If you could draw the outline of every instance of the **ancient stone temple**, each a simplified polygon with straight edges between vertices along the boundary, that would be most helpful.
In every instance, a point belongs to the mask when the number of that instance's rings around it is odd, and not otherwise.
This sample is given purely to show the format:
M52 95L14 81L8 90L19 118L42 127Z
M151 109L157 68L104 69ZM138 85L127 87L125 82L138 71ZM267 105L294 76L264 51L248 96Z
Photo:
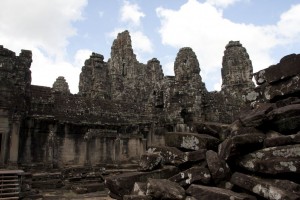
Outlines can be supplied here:
M27 197L31 199L42 198L32 189L54 189L71 190L77 194L109 189L111 198L119 199L200 199L204 197L208 199L257 199L299 199L300 147L300 98L300 55L294 54L283 57L279 63L256 73L255 77L258 87L254 86L251 60L246 50L239 41L230 41L225 48L222 65L222 91L208 92L200 75L200 64L194 51L188 47L179 48L174 64L175 76L164 76L160 62L157 58L152 58L145 64L139 62L133 51L129 31L124 31L114 40L111 50L111 58L106 62L101 54L93 53L84 63L81 71L78 94L71 94L66 79L60 76L54 82L52 87L32 85L30 67L32 60L32 51L24 50L18 55L0 45L0 168L18 168L27 172L0 170L2 180L13 177L15 188L7 190L7 194L0 193L0 198L9 195L13 198ZM5 183L0 186L5 189Z
M18 56L1 46L1 102L2 110L1 127L2 143L1 160L2 164L13 162L25 164L34 163L49 163L53 166L60 167L77 164L120 163L138 159L148 146L155 144L165 144L161 134L170 131L195 131L195 125L207 121L229 123L233 121L236 113L248 102L243 99L246 93L253 89L252 76L252 65L245 48L238 42L229 42L224 53L222 73L223 83L221 92L208 92L200 76L200 66L196 55L191 48L186 47L179 50L174 65L175 76L164 76L159 60L153 58L145 64L138 62L132 48L130 36L128 30L117 35L111 49L111 58L106 62L101 54L93 53L85 62L80 75L79 90L78 94L71 94L68 85L64 77L58 77L52 88L32 85L30 74L31 52L25 50ZM19 149L19 153L10 153L11 149L7 149L11 143L16 143L14 148Z

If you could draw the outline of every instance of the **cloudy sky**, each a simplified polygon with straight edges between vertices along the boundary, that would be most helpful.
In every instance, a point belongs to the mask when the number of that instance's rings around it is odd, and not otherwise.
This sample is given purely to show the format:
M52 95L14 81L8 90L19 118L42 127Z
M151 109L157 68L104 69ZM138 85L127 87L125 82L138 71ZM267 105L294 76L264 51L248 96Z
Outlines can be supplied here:
M201 71L201 75L209 91L219 89L221 83L220 72L223 54L226 44L231 40L239 40L248 51L255 72L272 64L277 64L282 56L293 53L300 53L300 0L109 0L1 0L0 7L0 42L4 47L12 50L19 54L21 49L28 49L33 51L32 76L32 84L38 85L51 86L58 76L64 76L69 84L72 93L78 93L79 74L85 59L89 58L92 51L103 54L106 61L110 56L110 50L112 43L118 32L129 30L131 35L134 51L139 61L145 63L155 56L160 60L165 75L174 75L173 66L179 48L188 46L193 48L199 60Z

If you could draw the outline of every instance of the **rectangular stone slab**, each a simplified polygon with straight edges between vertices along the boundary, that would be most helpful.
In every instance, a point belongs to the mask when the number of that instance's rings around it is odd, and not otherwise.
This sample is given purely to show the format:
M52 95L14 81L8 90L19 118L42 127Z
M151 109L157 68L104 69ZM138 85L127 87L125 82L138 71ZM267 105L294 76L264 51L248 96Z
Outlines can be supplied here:
M148 178L155 178L160 179L164 178L166 179L178 173L179 171L176 167L170 166L161 169L149 172L132 172L108 177L105 179L105 183L110 192L117 196L122 197L122 196L131 194L133 187L135 182L146 182Z
M192 133L180 132L170 132L166 134L165 135L165 144L168 146L186 149L191 150L209 149L213 149L216 148L220 140L216 138L209 135L203 134Z

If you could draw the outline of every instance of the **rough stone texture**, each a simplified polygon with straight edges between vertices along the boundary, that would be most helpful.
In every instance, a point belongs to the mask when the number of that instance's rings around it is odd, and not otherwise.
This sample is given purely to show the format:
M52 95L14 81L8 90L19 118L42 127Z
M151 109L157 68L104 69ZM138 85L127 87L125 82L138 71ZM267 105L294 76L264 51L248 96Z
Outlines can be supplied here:
M208 150L206 153L206 158L207 164L213 180L215 183L219 183L220 181L228 179L228 178L230 175L230 169L226 162L223 159L219 158L218 154L215 152L211 150Z
M131 193L133 195L146 195L147 185L146 183L142 182L135 182L134 187L133 185L133 189Z
M162 158L162 163L165 164L172 164L177 165L181 163L182 163L182 159L181 159L183 152L174 147L162 146L151 146L153 147L149 147L147 151L148 153L152 153L160 155Z
M283 146L284 145L299 144L300 142L300 132L296 133L298 134L286 135L282 135L278 133L277 135L269 135L264 141L264 146L267 147Z
M270 124L272 127L272 129L281 133L293 133L300 130L300 115L299 117L300 109L300 104L291 104L293 105L289 105L275 109L271 112L267 114L268 119Z
M289 145L285 146L271 147L259 150L244 156L239 163L241 166L250 171L259 172L269 174L293 173L300 173L300 145L298 144L296 145Z
M199 185L191 185L186 191L188 195L190 195L196 199L205 199L224 200L233 200L231 199L238 200L255 200L257 199L253 196L247 194L241 193L236 193L229 190L224 189L215 187L211 187Z
M278 81L292 77L298 74L300 74L300 54L293 54L285 56L284 56L277 65L273 65L265 69L258 72L254 75L256 81L258 85L260 85L266 82L267 83L272 84Z
M192 167L184 171L183 171L176 175L168 179L179 184L184 187L185 186L189 185L195 182L203 184L209 184L211 180L211 175L208 169L203 167L199 167L195 166L196 167Z
M222 142L219 146L218 150L218 154L221 158L226 160L234 156L239 156L244 154L249 153L255 150L260 149L263 145L264 140L265 136L263 133L247 133L245 134L239 135L228 138Z
M117 175L106 178L105 182L107 187L110 191L110 192L119 197L130 194L134 186L135 181L136 182L146 182L148 178L159 178L161 179L168 178L178 173L178 169L175 167L166 167L166 168L153 171L149 172L135 172Z
M123 200L152 200L152 197L147 195L124 195L123 198Z
M299 199L299 185L293 182L284 180L271 180L263 179L252 176L247 175L240 173L236 172L232 175L231 182L234 184L242 188L258 195L267 199L274 200L293 199Z
M180 148L192 150L209 149L211 149L216 148L220 141L216 138L205 134L185 133L176 132L172 132L165 135L165 142L167 146L175 147Z
M147 190L146 194L153 197L157 199L169 199L180 200L185 199L185 190L178 184L174 182L170 181L166 179L148 179L147 184Z
M69 86L64 77L63 76L59 76L53 84L52 89L55 92L59 92L67 94L70 94Z
M163 158L160 155L152 153L142 154L139 164L139 171L151 171L157 169L161 167L161 163Z

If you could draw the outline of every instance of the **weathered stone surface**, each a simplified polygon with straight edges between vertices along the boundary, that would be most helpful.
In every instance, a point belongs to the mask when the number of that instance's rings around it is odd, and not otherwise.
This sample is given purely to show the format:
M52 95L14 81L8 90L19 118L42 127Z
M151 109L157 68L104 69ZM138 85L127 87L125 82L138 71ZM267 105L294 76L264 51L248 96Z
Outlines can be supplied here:
M174 182L176 182L183 187L191 184L195 182L203 184L209 184L211 180L211 177L210 172L207 168L194 166L196 167L192 167L184 171L183 171L176 175L168 179Z
M238 193L228 190L216 187L211 187L199 185L195 185L193 184L187 189L186 193L189 195L190 195L196 199L205 199L224 200L233 200L231 199L240 200L255 200L257 199L253 196L246 194L242 193Z
M228 124L219 123L213 122L204 122L195 125L196 127L197 132L201 134L207 134L217 138L221 138L220 137L224 131L228 128Z
M237 135L227 139L221 143L219 145L218 151L218 155L222 158L226 160L230 158L231 157L241 155L248 153L249 153L262 147L264 142L265 134L261 133L245 133L247 134Z
M236 185L244 189L263 197L267 199L274 200L292 199L294 200L299 199L300 196L299 191L300 186L297 184L293 182L284 180L271 180L263 179L252 176L247 175L240 173L236 172L232 175L231 180L231 182Z
M180 164L184 163L189 162L196 162L200 161L205 160L206 156L206 151L208 150L204 149L200 149L198 150L187 152L183 152L180 156L179 154L179 159L182 163Z
M181 163L182 163L182 154L183 152L178 149L174 147L162 146L150 146L147 151L148 153L152 153L160 155L162 158L162 163L165 164L173 164L177 165Z
M296 76L290 78L282 81L281 82L277 82L271 85L264 85L258 88L259 89L261 94L262 94L263 99L265 99L272 102L276 101L276 99L280 99L285 98L291 96L299 96L300 88L300 75L296 75Z
M178 184L174 182L170 181L166 179L148 179L147 184L147 190L146 194L153 197L157 199L174 199L178 200L185 199L185 190Z
M240 117L240 120L243 125L247 127L256 127L261 125L265 122L267 118L267 114L273 110L275 106L274 104L261 104L254 108L254 109L249 111L249 112L242 113Z
M135 182L134 185L133 189L131 193L133 195L146 195L147 185L145 182Z
M272 129L281 133L292 133L300 130L300 114L299 116L300 110L300 104L293 104L275 109L269 113L267 115L269 122L272 127Z
M275 147L271 147L259 150L244 156L239 163L242 167L250 171L255 172L259 172L269 174L293 173L300 173L300 145L298 144L296 145L291 145Z
M63 93L68 94L70 93L69 86L64 77L63 76L59 76L53 84L52 89L55 92L59 92Z
M222 76L223 80L222 85L222 89L232 89L237 90L242 85L246 85L247 87L254 88L254 85L252 81L253 71L252 63L246 50L239 41L230 41L226 46L226 51L225 49L223 58L222 67Z
M204 134L187 133L179 132L171 132L166 134L165 135L165 142L167 146L169 146L186 149L192 150L207 149L211 149L216 148L217 144L218 146L219 141L217 138Z
M300 74L300 54L293 54L283 57L277 65L273 65L265 69L258 72L254 75L256 81L258 85L262 84L266 82L270 84L272 84L275 82Z
M178 173L178 168L169 166L162 169L157 170L149 172L134 172L117 175L109 177L106 178L105 182L107 187L110 191L112 193L116 196L122 197L123 195L130 194L133 188L135 182L146 182L148 178L169 178L174 175Z
M139 164L139 171L151 171L157 169L161 167L162 157L158 154L151 153L147 153L142 155Z
M215 183L219 183L220 181L228 179L228 178L230 175L230 169L225 160L219 158L218 154L215 152L211 150L210 150L206 152L206 158L207 164L213 180Z
M264 141L264 146L267 147L283 146L284 145L299 144L300 142L300 132L296 133L298 134L286 135L280 135L282 134L274 135L270 135L268 138L268 135Z
M147 195L124 195L122 199L125 200L152 200L152 197Z

